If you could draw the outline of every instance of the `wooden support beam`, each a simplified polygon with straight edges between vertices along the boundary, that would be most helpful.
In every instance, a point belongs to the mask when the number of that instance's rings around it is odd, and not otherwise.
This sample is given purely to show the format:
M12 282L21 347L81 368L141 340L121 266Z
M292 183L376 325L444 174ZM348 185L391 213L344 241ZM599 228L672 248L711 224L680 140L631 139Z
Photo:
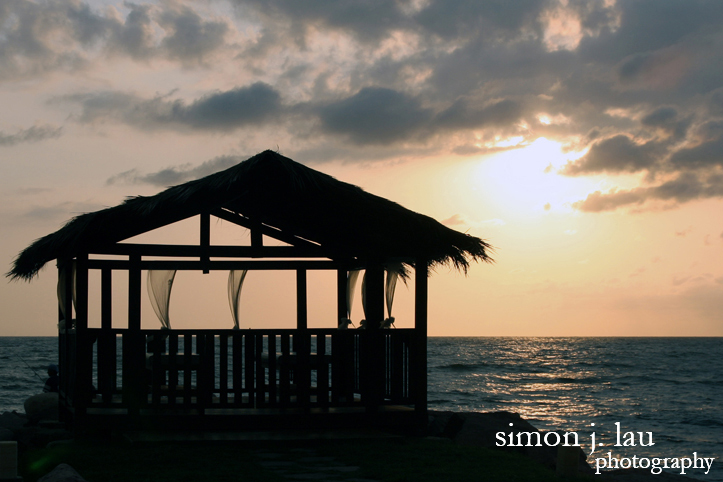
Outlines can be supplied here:
M128 296L128 331L123 338L123 394L124 402L129 408L129 416L138 417L140 408L144 405L144 399L146 392L144 372L145 368L145 339L141 329L141 294L142 283L141 260L140 256L135 255L130 258Z
M76 329L88 329L88 254L82 254L77 256L76 260L75 287ZM71 290L73 289L71 283Z
M132 331L139 331L141 328L141 302L142 276L141 272L142 266L141 258L137 255L132 255L127 268L129 272L128 303L128 329Z
M75 325L76 331L75 387L75 393L73 399L76 417L84 417L92 396L92 350L93 340L88 331L88 277L87 254L81 254L76 257L75 289L76 317Z
M207 255L212 258L250 258L254 257L273 258L330 258L317 246L312 247L286 246L263 246L259 248L253 248L249 246L219 245L207 246ZM174 245L168 244L164 245L146 244L119 243L95 248L91 254L128 256L134 254L145 256L185 257L198 258L202 257L202 250L200 246L192 245Z
M307 291L307 274L305 269L298 269L296 272L296 278L297 310L297 329L301 330L305 330L308 328Z
M60 373L59 393L60 403L63 410L63 417L69 416L75 384L75 379L72 375L73 371L70 367L75 365L76 347L75 339L68 334L73 326L74 321L73 312L74 261L70 259L59 259L58 264L59 283L64 285L62 298L64 313L61 307L60 299L58 304L59 324L59 351Z
M115 383L116 338L112 331L112 270L106 268L101 271L101 333L98 339L97 344L98 369L97 374L98 384L97 389L103 398L104 402L111 402Z
M339 268L337 271L337 323L348 317L347 294L347 284L348 272L346 268Z
M385 350L383 333L380 327L384 317L384 270L380 262L367 266L365 274L366 293L365 300L365 329L362 334L361 349L362 376L365 384L362 396L367 412L376 412L384 399L385 389Z
M201 253L200 260L203 265L206 266L210 259L210 215L207 211L200 214L200 249ZM209 269L205 266L202 270L204 274L209 274Z
M61 272L64 277L64 297L63 304L65 308L65 325L66 329L72 328L74 317L74 298L73 293L75 289L75 265L73 260L65 260L60 266Z
M412 379L413 397L415 401L415 410L420 427L424 427L427 422L427 337L428 315L428 261L424 259L418 259L415 264L415 331L413 347L413 365L411 375Z
M242 261L224 260L212 260L207 263L203 263L199 261L175 260L144 260L139 262L140 268L144 270L160 269L173 270L201 270L205 267L211 270L238 270L242 269L253 270L296 270L300 269L313 270L331 270L336 269L341 265L335 261L317 260L259 260L255 261L249 260ZM108 260L97 259L88 261L88 268L99 269L107 268L117 270L129 270L132 262L121 260Z
M101 270L101 328L108 330L112 328L112 270L107 268Z
M384 270L380 264L376 264L367 267L365 274L366 292L365 311L366 329L378 329L383 321L385 312L384 307L385 297Z
M294 246L319 247L318 244L296 236L292 234L288 234L277 228L265 224L255 223L248 218L236 213L223 209L218 209L210 212L215 216L251 230L253 235L254 228L258 228L262 234Z
M262 224L259 222L251 221L251 227L250 231L251 235L251 247L258 251L263 247L263 237Z

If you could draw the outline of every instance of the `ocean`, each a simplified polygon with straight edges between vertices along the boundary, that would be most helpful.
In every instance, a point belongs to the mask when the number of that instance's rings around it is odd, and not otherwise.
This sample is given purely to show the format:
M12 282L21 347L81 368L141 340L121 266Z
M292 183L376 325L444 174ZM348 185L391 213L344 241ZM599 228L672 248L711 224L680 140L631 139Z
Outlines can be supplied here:
M706 476L704 469L688 469L685 475L712 482L723 482L723 338L529 338L431 337L428 343L428 397L430 409L461 411L514 411L540 429L576 432L585 453L590 453L593 431L598 445L588 460L594 466L596 458L627 460L646 459L717 458ZM57 337L0 337L0 411L22 411L25 398L42 391L47 364L57 363Z

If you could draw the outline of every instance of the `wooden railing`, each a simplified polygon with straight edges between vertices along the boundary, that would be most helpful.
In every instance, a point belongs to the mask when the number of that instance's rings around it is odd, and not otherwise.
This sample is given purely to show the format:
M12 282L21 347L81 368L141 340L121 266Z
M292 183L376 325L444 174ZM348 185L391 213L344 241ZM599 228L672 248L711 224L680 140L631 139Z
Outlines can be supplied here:
M247 409L367 406L371 403L402 405L414 405L414 388L411 382L412 364L413 330L403 329L380 330L374 334L356 330L310 329L302 330L165 330L87 329L79 340L74 333L61 334L61 364L90 364L92 368L73 372L89 374L90 380L66 380L61 398L80 413L90 408L122 408L130 412L151 409L158 411L191 408L200 413L210 409ZM378 349L370 351L361 348L366 343L377 343ZM371 364L364 356L384 357ZM370 384L368 380L375 378L374 370L382 383ZM374 394L368 393L373 386L383 387Z

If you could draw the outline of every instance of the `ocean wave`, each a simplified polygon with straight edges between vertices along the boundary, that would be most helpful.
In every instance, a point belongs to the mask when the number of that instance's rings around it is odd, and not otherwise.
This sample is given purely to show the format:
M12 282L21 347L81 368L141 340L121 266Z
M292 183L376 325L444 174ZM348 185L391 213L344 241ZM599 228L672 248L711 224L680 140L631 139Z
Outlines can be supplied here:
M705 419L684 419L680 420L680 424L687 425L693 425L705 427L723 427L723 421L715 419L703 418Z
M445 370L461 371L472 370L479 368L485 367L488 365L477 363L473 364L457 363L451 363L453 364L441 365L433 368Z

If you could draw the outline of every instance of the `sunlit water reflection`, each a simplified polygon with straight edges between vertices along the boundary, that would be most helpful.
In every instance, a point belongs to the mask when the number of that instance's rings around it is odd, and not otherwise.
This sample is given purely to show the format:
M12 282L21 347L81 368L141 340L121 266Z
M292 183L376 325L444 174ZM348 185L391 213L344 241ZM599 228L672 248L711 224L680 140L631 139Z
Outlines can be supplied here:
M700 457L718 457L708 475L699 470L686 474L712 481L723 481L723 403L723 338L430 338L428 346L428 367L429 405L432 410L489 411L504 410L519 413L540 429L577 431L585 450L589 452L590 433L595 429L597 441L606 445L597 449L593 457L612 451L615 457L693 457L693 451ZM620 422L623 434L628 431L641 432L652 432L655 446L616 447L615 422Z

